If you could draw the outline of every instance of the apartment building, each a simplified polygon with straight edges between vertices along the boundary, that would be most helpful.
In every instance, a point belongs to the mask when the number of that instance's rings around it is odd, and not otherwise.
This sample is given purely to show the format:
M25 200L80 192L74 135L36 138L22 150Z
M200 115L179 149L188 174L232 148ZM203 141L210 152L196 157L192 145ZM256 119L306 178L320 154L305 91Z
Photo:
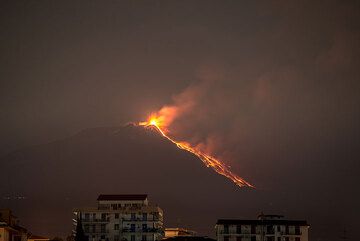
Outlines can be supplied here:
M15 216L13 214L11 210L9 209L0 209L0 241L48 241L49 239L45 237L43 237L36 235L31 234L27 229L21 226L20 225L19 219Z
M308 232L309 226L305 220L288 220L284 219L284 216L278 215L268 215L260 214L256 220L230 219L219 219L215 227L216 231L217 241L308 241Z
M163 212L161 208L155 205L150 205L146 194L137 194L135 195L99 195L97 207L87 208L79 208L74 210L75 218L73 221L75 226L77 224L77 220L81 219L84 232L89 241L154 241L162 239L164 235L163 222Z

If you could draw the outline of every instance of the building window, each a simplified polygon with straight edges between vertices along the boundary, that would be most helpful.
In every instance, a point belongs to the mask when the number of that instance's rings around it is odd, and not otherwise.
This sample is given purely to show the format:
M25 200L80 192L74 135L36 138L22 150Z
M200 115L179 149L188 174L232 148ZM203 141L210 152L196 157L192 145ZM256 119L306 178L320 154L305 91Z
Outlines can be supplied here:
M105 235L101 235L101 239L104 240L105 239Z
M131 230L129 231L134 232L135 232L135 224L131 224Z
M92 225L92 232L95 233L96 231L96 225Z
M114 235L114 241L119 241L119 235Z
M101 219L102 221L106 221L106 213L102 213L101 215Z
M295 237L295 241L301 241L301 238L299 237Z
M279 237L278 236L277 241L281 241L281 237Z
M142 224L142 230L146 232L147 230L147 224Z
M114 230L119 230L119 224L114 224Z
M131 235L131 241L135 241L135 235Z
M287 224L285 227L285 234L289 234L289 226Z
M146 235L142 235L142 241L147 241L147 236Z
M142 216L143 221L146 221L147 219L147 213L143 213Z
M237 225L236 228L236 232L237 234L241 234L241 225Z
M256 241L256 236L251 236L251 241Z
M301 234L300 231L300 226L295 226L295 235L300 235Z
M87 222L90 218L90 214L89 213L85 213L85 216L84 218Z
M105 233L106 231L106 225L105 224L101 224L101 233Z
M256 226L255 225L251 225L251 234L256 234Z
M119 219L119 213L115 213L115 219Z
M268 225L267 228L266 233L269 234L274 234L274 230L272 225Z
M289 237L285 237L285 241L289 241L290 240Z
M84 226L84 231L85 233L89 233L89 226L90 225L86 224Z
M236 239L236 241L242 241L242 237L241 236L237 236Z
M229 233L229 226L228 225L224 225L224 233L227 234ZM225 238L225 237L224 236L224 238Z
M224 241L229 241L229 236L224 236Z
M282 231L280 230L280 226L277 226L277 232L278 232Z
M114 210L117 210L117 204L111 204L111 208Z
M131 213L131 220L135 220L136 218L136 214L135 213Z
M268 236L266 240L269 241L275 241L275 237L274 236L270 236L269 238Z

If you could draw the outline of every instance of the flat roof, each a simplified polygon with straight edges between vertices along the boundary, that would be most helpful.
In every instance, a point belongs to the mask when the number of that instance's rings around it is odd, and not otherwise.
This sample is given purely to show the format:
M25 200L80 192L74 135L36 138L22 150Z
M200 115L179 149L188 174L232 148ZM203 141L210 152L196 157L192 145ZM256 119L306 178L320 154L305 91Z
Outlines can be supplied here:
M245 225L292 225L305 226L309 226L305 220L287 220L277 219L265 220L250 220L232 219L219 219L216 224L225 224L230 225L234 224Z
M43 240L49 240L49 238L37 235L30 235L32 236L28 237L28 239Z
M117 201L134 200L138 201L140 200L144 200L147 198L147 194L102 194L100 195L99 195L97 200L100 201Z

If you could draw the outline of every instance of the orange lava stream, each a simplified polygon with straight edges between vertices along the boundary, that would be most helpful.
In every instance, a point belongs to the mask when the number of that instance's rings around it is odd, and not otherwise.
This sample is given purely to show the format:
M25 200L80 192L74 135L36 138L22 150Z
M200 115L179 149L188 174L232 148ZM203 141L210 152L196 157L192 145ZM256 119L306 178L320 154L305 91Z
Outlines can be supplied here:
M163 137L167 139L181 149L189 152L197 156L206 166L214 169L217 173L226 177L233 181L237 185L240 187L250 187L254 188L255 187L240 177L230 171L228 167L227 167L221 162L215 158L196 149L190 146L190 144L186 142L180 142L176 141L167 135L163 129L161 129L159 122L156 118L151 118L146 122L141 122L137 125L148 127L154 127Z

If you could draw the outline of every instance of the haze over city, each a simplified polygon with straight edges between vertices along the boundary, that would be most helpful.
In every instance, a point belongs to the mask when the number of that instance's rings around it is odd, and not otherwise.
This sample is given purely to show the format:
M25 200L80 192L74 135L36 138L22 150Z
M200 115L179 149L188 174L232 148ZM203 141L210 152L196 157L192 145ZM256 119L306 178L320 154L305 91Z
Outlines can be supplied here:
M11 209L21 224L33 232L50 238L59 237L65 239L73 230L74 208L96 207L99 194L147 195L151 204L163 209L164 227L180 227L196 231L198 235L217 239L214 227L218 220L255 220L260 213L282 215L291 220L305 220L309 226L309 241L356 240L360 201L359 184L360 62L360 3L356 1L225 1L5 1L0 3L0 108L0 209Z

